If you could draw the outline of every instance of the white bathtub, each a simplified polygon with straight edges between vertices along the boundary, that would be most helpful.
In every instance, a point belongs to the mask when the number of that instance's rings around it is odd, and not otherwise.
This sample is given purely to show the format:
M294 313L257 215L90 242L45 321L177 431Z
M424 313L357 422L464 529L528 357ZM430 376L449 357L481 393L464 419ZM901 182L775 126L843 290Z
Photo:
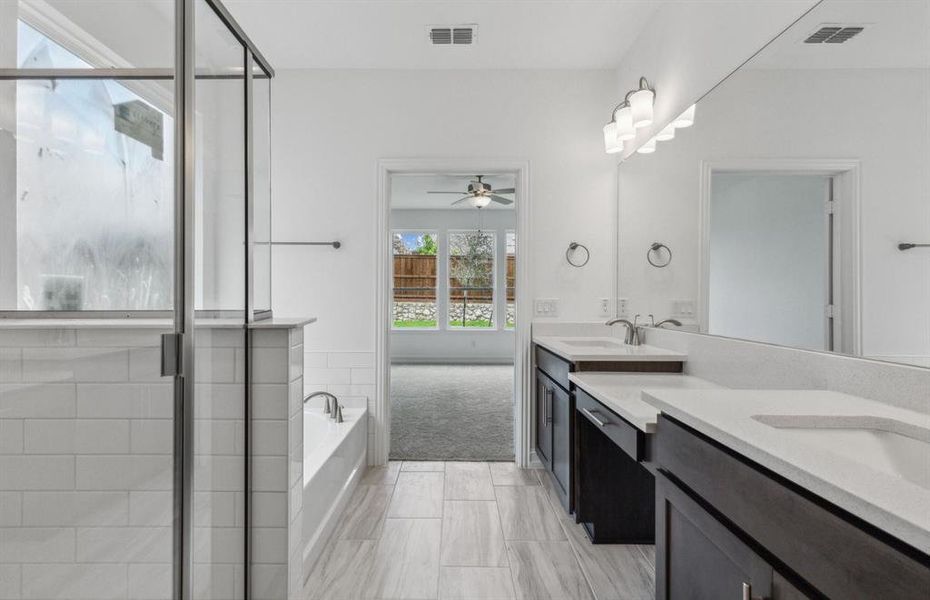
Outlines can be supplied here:
M318 408L305 405L303 440L304 449L303 476L304 487L302 503L304 576L308 577L326 542L331 534L366 467L367 461L367 408L343 408L344 423L336 424Z

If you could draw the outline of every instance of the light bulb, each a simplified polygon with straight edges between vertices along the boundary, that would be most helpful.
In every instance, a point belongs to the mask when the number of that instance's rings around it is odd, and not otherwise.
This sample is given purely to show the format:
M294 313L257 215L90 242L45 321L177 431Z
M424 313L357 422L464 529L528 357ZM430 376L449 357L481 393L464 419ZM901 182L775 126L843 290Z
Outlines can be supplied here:
M673 124L675 128L683 128L692 126L695 119L696 104L693 104L674 120L672 124Z
M633 125L632 110L630 106L626 105L617 110L614 114L614 120L617 125L617 137L621 142L634 139L636 134L635 128Z
M658 141L666 141L674 139L675 135L675 129L674 125L670 123L658 133L654 138Z
M607 154L614 154L619 152L622 150L622 146L617 137L617 122L612 121L604 126L603 130L604 134L605 150Z
M656 152L656 147L657 139L658 138L654 137L650 139L637 149L637 152L641 154L650 154Z
M484 195L478 195L472 197L471 202L474 208L484 208L490 203L491 199Z
M653 104L655 95L653 91L649 89L640 89L632 94L629 99L631 109L633 125L636 128L644 127L652 124L653 120Z

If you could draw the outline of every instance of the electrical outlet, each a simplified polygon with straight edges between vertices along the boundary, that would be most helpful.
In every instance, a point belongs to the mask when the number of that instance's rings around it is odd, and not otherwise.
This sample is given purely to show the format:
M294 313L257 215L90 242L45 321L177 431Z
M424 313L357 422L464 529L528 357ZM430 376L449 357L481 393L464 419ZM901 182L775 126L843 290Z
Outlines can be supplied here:
M534 303L534 308L535 316L540 317L557 317L559 312L559 298L537 298Z
M674 300L672 304L673 306L673 312L675 316L689 318L693 318L695 315L695 304L693 300L687 299L682 299L678 300Z
M625 318L629 316L629 298L618 298L618 312L619 316Z
M609 298L599 298L599 312L600 316L610 316L610 302Z

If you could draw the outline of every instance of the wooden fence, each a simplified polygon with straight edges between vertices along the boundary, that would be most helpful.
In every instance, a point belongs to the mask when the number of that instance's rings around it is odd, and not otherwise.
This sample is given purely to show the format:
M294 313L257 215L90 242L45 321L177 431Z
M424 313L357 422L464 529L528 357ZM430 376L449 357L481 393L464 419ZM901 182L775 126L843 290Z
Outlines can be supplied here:
M437 257L432 255L404 255L398 254L393 256L393 271L394 301L429 302L436 300ZM515 256L507 256L507 302L514 302L515 268ZM468 289L468 301L488 302L494 297L491 289ZM464 299L464 292L458 282L453 278L451 282L451 297L452 301ZM451 257L453 265L457 257Z

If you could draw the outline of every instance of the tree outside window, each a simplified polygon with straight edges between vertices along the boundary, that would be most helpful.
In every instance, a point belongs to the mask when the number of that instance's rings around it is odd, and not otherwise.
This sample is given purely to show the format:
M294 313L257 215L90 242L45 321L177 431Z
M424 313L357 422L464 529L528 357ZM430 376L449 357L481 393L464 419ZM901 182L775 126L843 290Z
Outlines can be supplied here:
M494 272L495 236L492 232L475 231L455 232L449 234L449 327L474 328L493 328L495 323L494 306Z

